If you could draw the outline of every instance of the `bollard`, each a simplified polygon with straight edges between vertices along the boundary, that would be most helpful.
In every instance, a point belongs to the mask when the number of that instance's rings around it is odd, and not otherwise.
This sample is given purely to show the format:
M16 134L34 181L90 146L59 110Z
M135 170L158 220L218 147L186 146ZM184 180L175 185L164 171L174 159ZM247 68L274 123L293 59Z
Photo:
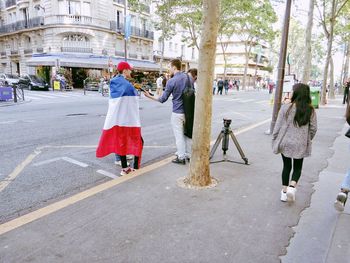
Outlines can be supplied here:
M16 85L13 84L12 86L13 90L14 102L17 103L17 92Z

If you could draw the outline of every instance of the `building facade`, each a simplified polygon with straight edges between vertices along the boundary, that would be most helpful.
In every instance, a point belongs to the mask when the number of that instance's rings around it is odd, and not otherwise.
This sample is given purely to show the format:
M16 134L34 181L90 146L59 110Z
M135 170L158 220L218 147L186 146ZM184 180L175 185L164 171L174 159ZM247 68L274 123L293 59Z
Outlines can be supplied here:
M154 61L159 65L161 64L161 60L162 46L164 43L164 53L163 57L162 66L163 70L166 70L169 62L173 59L180 59L182 62L182 70L186 71L190 68L196 68L198 65L198 49L195 47L190 47L187 43L183 41L183 30L177 28L176 32L178 32L170 39L163 42L161 40L161 31L155 31L154 38L153 50L154 56Z
M226 77L230 79L238 79L242 81L244 74L246 61L245 50L245 43L236 36L232 36L231 38L218 39L216 55L216 60L215 73L216 77L224 78L225 72L224 68L225 62L224 57L224 53L223 49L225 50L226 60ZM269 46L262 41L259 43L253 43L249 57L247 71L247 81L248 85L253 85L256 79L267 78L271 76L270 55L270 50Z
M125 0L0 0L0 72L18 74L35 73L36 67L50 67L50 71L54 72L59 67L105 70L124 58L125 54L125 47L124 34ZM130 15L130 38L127 43L127 58L138 70L157 70L153 62L153 33L150 20L150 11L146 0L141 12L134 13L127 8L127 15Z

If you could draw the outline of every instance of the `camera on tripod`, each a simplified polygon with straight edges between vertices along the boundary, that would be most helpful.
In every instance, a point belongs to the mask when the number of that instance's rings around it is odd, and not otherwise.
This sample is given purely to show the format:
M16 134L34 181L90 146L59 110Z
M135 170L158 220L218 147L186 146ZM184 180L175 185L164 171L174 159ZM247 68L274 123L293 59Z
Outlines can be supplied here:
M229 128L231 124L232 120L230 119L225 119L224 117L223 122L225 128Z
M212 159L221 141L222 142L223 160L217 161L213 161L210 163L225 162L234 162L235 164L235 161L228 160L227 157L226 152L228 151L229 147L229 140L230 136L235 145L243 160L244 160L244 164L249 165L248 160L238 142L238 141L230 127L232 120L230 119L225 119L224 117L223 122L223 127L212 149L210 153L210 160Z

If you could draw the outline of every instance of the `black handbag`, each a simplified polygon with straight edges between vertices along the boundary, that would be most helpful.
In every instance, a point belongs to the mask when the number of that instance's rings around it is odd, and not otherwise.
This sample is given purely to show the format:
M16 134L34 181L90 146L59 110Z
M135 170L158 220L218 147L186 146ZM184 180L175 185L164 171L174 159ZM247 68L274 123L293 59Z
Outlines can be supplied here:
M350 138L350 127L347 132L345 134L346 137Z

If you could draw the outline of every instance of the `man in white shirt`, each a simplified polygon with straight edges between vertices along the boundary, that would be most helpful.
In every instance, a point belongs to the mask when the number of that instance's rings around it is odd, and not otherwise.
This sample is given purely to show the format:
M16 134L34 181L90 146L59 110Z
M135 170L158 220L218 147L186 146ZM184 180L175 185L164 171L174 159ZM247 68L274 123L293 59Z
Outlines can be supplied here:
M163 83L162 85L163 79L163 75L161 74L157 80L156 83L157 87L156 91L156 95L160 97L161 95L162 97L163 89Z

